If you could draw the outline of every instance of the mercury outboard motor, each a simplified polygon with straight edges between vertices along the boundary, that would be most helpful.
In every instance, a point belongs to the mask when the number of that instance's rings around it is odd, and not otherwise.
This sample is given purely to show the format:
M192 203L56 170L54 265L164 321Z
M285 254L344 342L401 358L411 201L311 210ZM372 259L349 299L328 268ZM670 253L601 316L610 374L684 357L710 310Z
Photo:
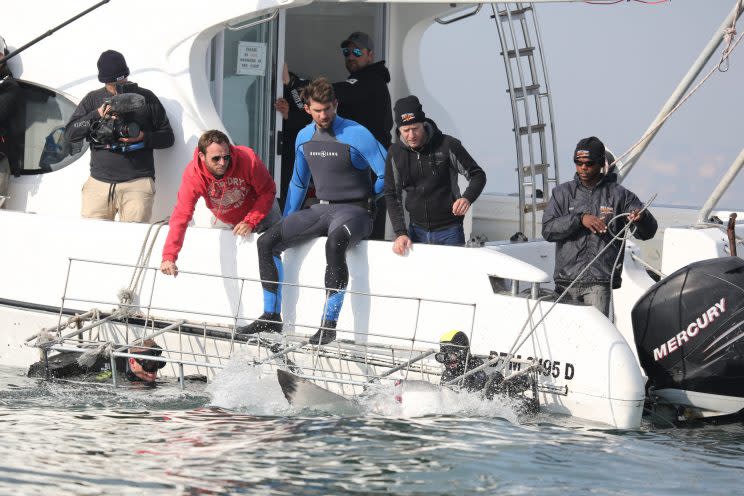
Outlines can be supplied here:
M632 321L635 341L641 365L649 378L650 389L656 395L672 404L690 409L698 416L712 416L734 414L744 409L744 260L737 257L726 257L697 262L680 269L654 285L641 297L632 310Z

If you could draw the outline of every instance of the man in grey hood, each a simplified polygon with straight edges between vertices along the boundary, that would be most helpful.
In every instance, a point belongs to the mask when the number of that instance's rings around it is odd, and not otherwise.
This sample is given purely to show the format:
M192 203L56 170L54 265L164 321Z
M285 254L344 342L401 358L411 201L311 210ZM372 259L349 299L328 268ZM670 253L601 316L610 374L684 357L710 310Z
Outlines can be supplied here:
M431 119L427 118L417 97L411 95L397 101L394 107L394 116L400 137L399 141L390 146L387 157L384 190L389 215L396 236L392 250L399 255L405 255L414 243L425 243L460 246L464 245L463 217L483 190L486 182L486 175L464 148L458 139L442 133ZM458 174L465 176L469 183L464 192L459 192ZM410 226L406 228L404 217L402 195L406 191L405 207L410 217Z
M605 146L599 139L594 136L580 140L574 153L576 174L573 180L562 184L554 189L543 216L542 236L548 241L556 242L555 269L554 278L557 292L561 293L577 278L579 274L608 244L612 244L588 269L568 292L568 297L577 302L593 305L605 315L609 315L610 291L620 287L623 259L623 254L618 255L623 245L620 239L614 240L613 236L621 231L628 221L635 224L635 237L641 240L651 239L657 231L657 222L648 210L642 211L643 205L636 195L617 183L615 172L601 173L605 162ZM625 213L630 214L610 222L614 217ZM613 266L617 258L618 262L613 275Z

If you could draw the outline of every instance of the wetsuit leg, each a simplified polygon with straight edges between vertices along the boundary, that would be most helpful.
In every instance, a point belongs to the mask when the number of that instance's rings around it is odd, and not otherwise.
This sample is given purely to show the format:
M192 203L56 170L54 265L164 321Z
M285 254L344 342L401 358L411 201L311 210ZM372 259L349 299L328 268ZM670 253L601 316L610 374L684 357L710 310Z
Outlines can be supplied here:
M260 236L257 243L260 275L262 280L265 312L280 313L281 307L281 284L277 284L283 282L283 268L280 254L287 248L319 236L326 234L329 218L325 215L328 205L319 205L312 208L294 213L273 226Z
M324 321L337 321L343 302L345 292L348 282L348 267L346 261L346 250L368 236L372 229L372 221L365 209L351 205L333 205L326 246L326 253L327 265L325 275L325 285L327 290L326 306L323 318Z
M280 313L281 307L281 285L275 282L283 282L283 268L280 256L274 255L275 249L282 241L282 226L283 222L279 222L270 228L262 235L258 239L257 244L259 263L259 269L262 282L264 305L264 312L275 313Z

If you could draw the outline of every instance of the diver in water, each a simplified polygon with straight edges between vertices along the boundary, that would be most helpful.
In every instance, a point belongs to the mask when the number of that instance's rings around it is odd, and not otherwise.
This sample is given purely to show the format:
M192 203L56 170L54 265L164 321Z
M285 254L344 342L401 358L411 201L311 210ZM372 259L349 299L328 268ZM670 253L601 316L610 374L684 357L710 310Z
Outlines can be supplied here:
M126 359L125 378L131 382L139 382L154 383L157 378L158 370L162 369L166 364L166 362L140 358L128 357ZM155 343L153 339L146 339L140 347L133 347L129 348L129 353L133 354L157 357L162 356L162 348Z
M444 385L470 371L484 364L483 360L472 356L470 352L469 340L466 334L461 331L451 330L440 337L440 352L435 355L435 359L444 365L444 370L442 374L440 383ZM481 370L454 383L469 391L479 391L483 389L488 381L488 377L485 371ZM503 375L500 379L496 378L491 382L499 382L503 381Z
M96 382L104 382L112 379L112 372L110 368L110 359L102 353L94 357L90 363L80 363L81 353L65 351L50 357L47 363L43 360L33 364L28 371L28 377L50 377L60 379L92 380ZM124 357L115 358L117 374L129 381L150 384L154 384L157 378L158 371L164 367L166 362L144 358ZM128 348L128 353L147 356L158 357L162 355L162 348L156 344L153 339L146 339L142 344Z
M468 336L463 331L451 330L440 337L440 352L435 355L435 360L444 365L444 370L442 374L440 384L445 385L454 380L454 384L470 392L482 392L483 396L490 400L496 395L506 395L513 397L520 395L532 386L531 378L526 375L504 382L504 376L499 372L486 372L487 368L476 372L458 380L463 375L483 365L485 361L481 358L476 357L471 354Z

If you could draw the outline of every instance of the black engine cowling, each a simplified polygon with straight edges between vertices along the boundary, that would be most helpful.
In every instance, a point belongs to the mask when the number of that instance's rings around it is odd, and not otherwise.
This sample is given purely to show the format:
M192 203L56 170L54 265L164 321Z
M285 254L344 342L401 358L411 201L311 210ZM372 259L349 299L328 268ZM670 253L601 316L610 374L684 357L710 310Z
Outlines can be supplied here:
M632 309L632 321L636 346L641 364L655 389L671 388L720 395L744 397L744 260L737 257L726 257L697 262L680 269L651 287Z

